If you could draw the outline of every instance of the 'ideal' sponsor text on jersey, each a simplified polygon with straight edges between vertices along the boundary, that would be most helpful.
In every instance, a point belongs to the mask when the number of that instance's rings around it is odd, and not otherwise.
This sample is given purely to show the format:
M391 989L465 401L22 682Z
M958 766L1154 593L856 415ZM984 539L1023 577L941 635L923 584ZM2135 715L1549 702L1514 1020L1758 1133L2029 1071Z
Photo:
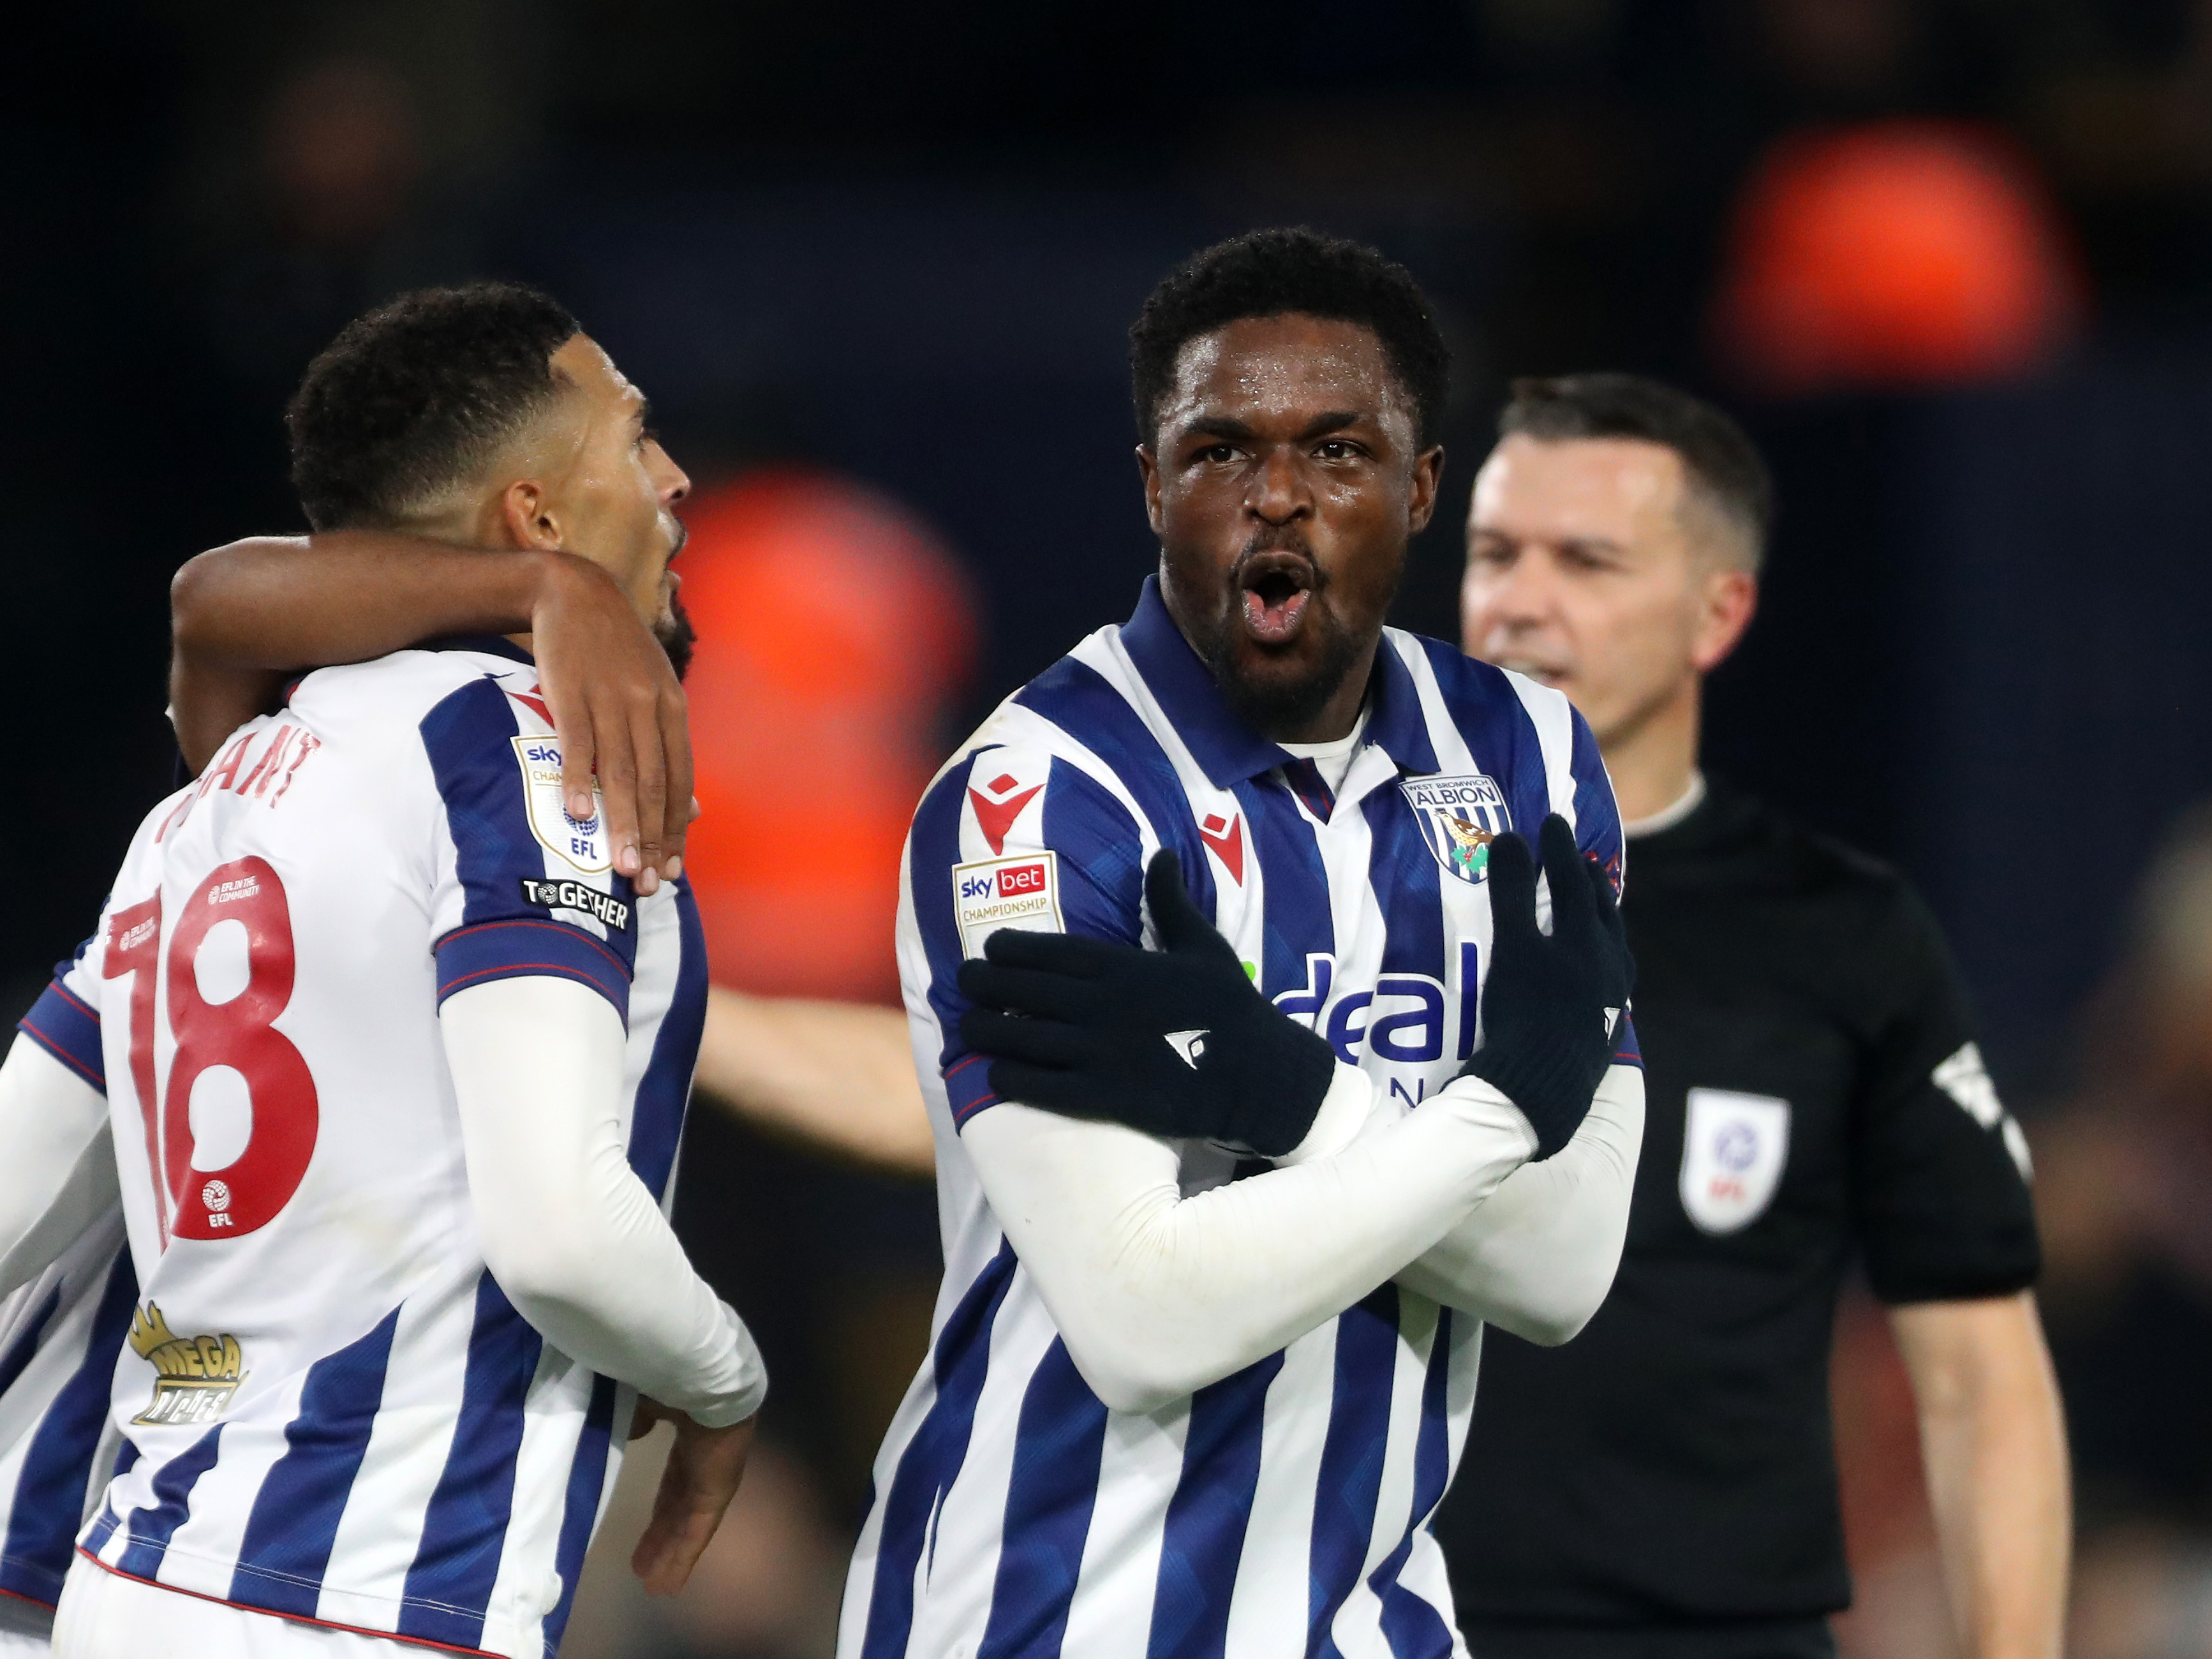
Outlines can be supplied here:
M959 1044L957 965L1000 926L1058 928L1139 943L1143 870L1157 848L1175 848L1191 889L1274 1003L1309 1024L1407 1110L1453 1077L1474 1048L1491 936L1487 849L1497 835L1565 814L1585 851L1619 872L1619 817L1589 732L1560 695L1406 634L1386 632L1371 681L1364 742L1334 792L1313 764L1257 738L1231 713L1150 583L1128 624L1100 631L999 708L936 781L918 811L908 848L898 936L902 982L938 1139L945 1268L931 1355L901 1407L875 1468L875 1501L850 1571L841 1659L947 1654L1111 1656L1449 1656L1455 1645L1443 1561L1425 1529L1463 1442L1479 1352L1480 1324L1390 1284L1272 1356L1152 1415L1109 1413L1084 1382L962 1151L957 1129L994 1104L984 1062ZM1180 1149L1186 1194L1233 1178L1231 1155L1195 1142Z
M283 711L242 727L199 781L155 810L132 843L94 941L64 976L64 989L96 1011L131 1250L143 1285L114 1379L112 1415L125 1441L116 1475L82 1546L109 1570L242 1606L464 1650L535 1656L557 1643L587 1543L616 1472L630 1394L544 1345L483 1268L436 1014L444 996L493 978L556 975L591 986L627 1018L629 1161L665 1204L703 1015L706 968L695 909L681 884L644 899L611 870L601 822L573 823L561 807L559 754L527 656L494 639L310 674Z

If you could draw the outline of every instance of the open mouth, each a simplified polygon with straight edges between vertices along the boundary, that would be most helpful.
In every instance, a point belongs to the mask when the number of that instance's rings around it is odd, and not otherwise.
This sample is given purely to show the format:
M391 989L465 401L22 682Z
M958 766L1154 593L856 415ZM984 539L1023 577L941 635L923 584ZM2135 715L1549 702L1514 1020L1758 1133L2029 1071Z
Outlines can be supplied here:
M1244 560L1237 577L1243 616L1248 631L1257 642L1268 645L1285 644L1297 634L1315 586L1313 565L1305 557L1290 552L1267 552Z

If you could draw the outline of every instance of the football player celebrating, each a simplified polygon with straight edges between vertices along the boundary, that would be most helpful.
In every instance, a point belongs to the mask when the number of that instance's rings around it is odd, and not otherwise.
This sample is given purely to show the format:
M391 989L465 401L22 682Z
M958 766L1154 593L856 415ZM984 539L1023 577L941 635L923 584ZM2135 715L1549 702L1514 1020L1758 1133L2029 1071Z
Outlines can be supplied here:
M527 631L557 742L563 790L572 815L591 817L597 782L616 869L647 896L680 874L691 801L691 761L682 672L691 639L677 603L669 648L639 621L628 598L597 563L562 548L477 548L431 538L409 528L348 522L302 537L252 537L203 553L184 565L173 585L172 715L187 769L197 775L237 726L279 706L284 686L310 667L367 661L428 639ZM754 995L710 987L695 1085L705 1098L769 1133L853 1164L902 1177L927 1176L934 1158L902 1017L896 1011L858 1004Z
M1139 466L1161 562L1126 625L1104 629L1000 706L928 790L910 832L898 935L902 974L937 1130L946 1272L931 1353L886 1437L838 1638L842 1659L931 1654L1449 1656L1455 1644L1443 1562L1425 1529L1464 1436L1483 1320L1559 1342L1586 1321L1612 1279L1641 1132L1641 1078L1625 1012L1630 971L1613 907L1619 822L1589 733L1558 693L1382 625L1409 543L1436 503L1448 354L1410 276L1370 250L1300 231L1268 231L1209 248L1162 282L1132 331ZM1539 922L1538 840L1551 931Z
M533 1656L556 1644L628 1427L671 1417L677 1446L636 1565L653 1589L681 1584L733 1492L766 1382L749 1334L689 1267L664 1215L704 1000L704 955L687 892L622 873L595 804L573 813L527 637L465 639L307 677L141 827L95 934L0 1066L0 1273L12 1285L44 1268L99 1211L98 1170L119 1184L140 1291L112 1387L125 1448L64 1589L54 1644L63 1654L113 1656L180 1644L238 1654L399 1651L407 1643ZM350 325L311 368L291 411L295 479L313 523L391 525L490 546L576 551L611 577L641 623L674 641L669 571L684 477L642 428L642 399L562 309L526 289L486 285L409 295Z

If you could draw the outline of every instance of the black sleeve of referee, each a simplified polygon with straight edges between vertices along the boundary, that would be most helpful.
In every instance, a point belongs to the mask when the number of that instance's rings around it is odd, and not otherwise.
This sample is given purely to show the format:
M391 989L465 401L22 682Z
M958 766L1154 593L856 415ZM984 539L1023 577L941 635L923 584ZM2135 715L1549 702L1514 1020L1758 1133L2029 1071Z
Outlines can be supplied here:
M1872 1003L1861 1085L1854 1108L1852 1201L1869 1281L1876 1295L1891 1304L2005 1295L2032 1285L2039 1269L2039 1248L2020 1130L2003 1110L1980 1063L1972 1011L1960 976L1933 915L1917 896L1899 881L1871 939Z

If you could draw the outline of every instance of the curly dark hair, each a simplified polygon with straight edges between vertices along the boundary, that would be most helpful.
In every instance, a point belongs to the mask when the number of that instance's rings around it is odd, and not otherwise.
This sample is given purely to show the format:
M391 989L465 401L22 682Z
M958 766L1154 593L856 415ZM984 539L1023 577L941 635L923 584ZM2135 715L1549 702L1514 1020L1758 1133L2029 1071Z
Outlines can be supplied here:
M393 527L431 507L485 465L500 447L544 412L561 385L548 360L580 330L574 317L552 298L520 283L482 282L409 292L352 321L311 363L285 414L292 454L292 479L310 525L319 530L348 526Z
M1172 270L1151 293L1129 334L1135 419L1145 444L1157 442L1158 407L1171 386L1179 352L1188 341L1239 319L1298 313L1364 325L1378 337L1391 370L1413 403L1419 444L1425 449L1438 442L1449 392L1449 352L1426 299L1409 271L1370 247L1299 227L1255 230L1206 248Z
M1516 378L1498 422L1500 438L1520 434L1544 441L1615 438L1644 441L1672 449L1680 458L1692 489L1699 491L1741 537L1745 565L1755 573L1762 559L1775 508L1771 475L1753 442L1738 422L1716 405L1659 380L1620 372L1593 372L1550 378Z

